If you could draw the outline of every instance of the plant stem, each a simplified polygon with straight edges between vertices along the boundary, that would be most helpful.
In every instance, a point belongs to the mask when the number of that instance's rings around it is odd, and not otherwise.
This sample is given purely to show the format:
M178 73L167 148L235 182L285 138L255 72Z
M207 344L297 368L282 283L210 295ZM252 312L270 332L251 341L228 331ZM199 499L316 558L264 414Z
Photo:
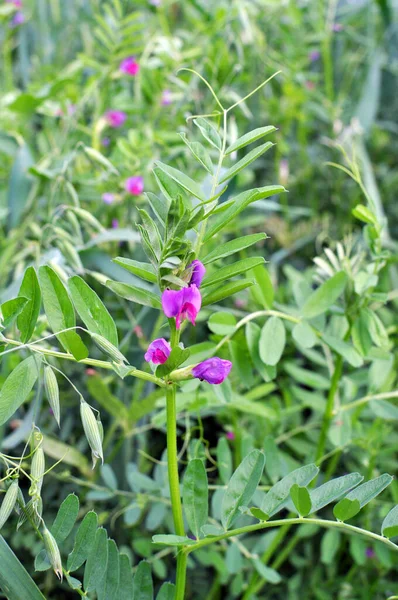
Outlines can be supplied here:
M329 430L330 424L333 417L335 397L337 392L339 383L342 374L343 358L340 354L336 360L335 367L332 378L330 390L329 392L325 411L316 454L315 463L323 456L326 444L327 435Z
M183 550L177 554L177 561L176 584L176 589L175 600L184 600L185 593L186 577L187 559L187 555Z

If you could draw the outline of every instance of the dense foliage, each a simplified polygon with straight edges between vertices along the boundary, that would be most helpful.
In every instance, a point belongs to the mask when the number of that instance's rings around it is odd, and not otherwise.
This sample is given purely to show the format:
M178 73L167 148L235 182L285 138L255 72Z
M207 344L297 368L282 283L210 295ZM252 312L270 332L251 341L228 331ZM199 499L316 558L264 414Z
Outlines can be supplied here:
M396 439L398 270L397 257L398 206L395 199L397 138L397 7L389 0L274 2L270 0L140 0L10 0L1 4L0 193L0 588L8 599L74 598L147 600L297 598L366 600L397 598L398 500Z

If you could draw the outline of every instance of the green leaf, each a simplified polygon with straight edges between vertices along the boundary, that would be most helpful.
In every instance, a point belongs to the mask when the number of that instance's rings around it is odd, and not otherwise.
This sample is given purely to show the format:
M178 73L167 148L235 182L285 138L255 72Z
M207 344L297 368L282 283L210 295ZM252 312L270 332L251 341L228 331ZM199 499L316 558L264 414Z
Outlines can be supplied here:
M102 153L97 150L93 148L88 146L84 146L84 151L90 159L104 167L108 170L116 175L119 175L119 173L109 160L109 159L105 157Z
M83 587L86 592L91 592L95 590L105 575L107 569L108 559L108 544L107 533L105 529L101 527L95 532L94 542L88 555L84 573Z
M0 587L6 595L9 600L46 600L28 573L6 542L2 536L0 536Z
M41 303L41 295L40 288L36 272L33 267L28 267L25 272L19 291L19 296L22 296L28 299L28 303L24 307L17 319L17 326L21 333L21 341L26 344L30 339L32 335L39 315Z
M73 302L80 317L89 331L99 334L117 347L118 345L118 338L116 326L109 312L96 293L87 284L80 276L75 276L69 279L68 283Z
M50 266L43 266L39 268L39 278L46 315L51 328L60 342L66 350L72 354L77 361L87 358L88 354L88 350L77 333L73 330L67 331L63 333L57 333L63 330L76 327L76 323L74 309L66 288L57 274Z
M102 579L100 585L96 588L97 590L98 600L115 600L117 597L119 587L120 569L118 548L114 540L108 539L107 543L108 545L108 560L106 574Z
M398 420L398 407L384 400L376 400L369 402L369 407L373 413L377 416L386 420L394 421Z
M230 479L232 474L233 464L232 455L227 439L224 437L219 437L216 450L217 465L221 480L223 484L227 484Z
M112 260L114 262L135 275L146 281L153 283L157 283L157 276L155 268L153 267L151 263L145 263L137 261L122 257L118 257Z
M236 217L248 206L253 202L258 200L267 198L273 195L286 191L283 186L276 185L274 186L268 186L243 192L231 200L229 207L218 216L213 224L208 229L203 241L206 242L222 229L232 220Z
M153 172L159 187L165 197L165 203L170 207L176 198L181 195L182 191L180 186L176 182L173 178L161 169L158 167L153 169Z
M316 291L311 294L302 307L302 314L304 318L311 319L325 312L333 305L343 292L346 286L348 279L346 274L344 271L340 271L333 276L320 286Z
M91 511L86 514L77 531L75 538L74 546L72 551L69 555L67 561L67 570L72 572L77 570L86 560L93 546L98 523L98 518L96 512Z
M16 297L1 304L0 309L0 324L5 328L9 326L17 317L21 313L28 302L28 299L24 297ZM1 315L3 320L1 323Z
M268 382L275 377L276 373L275 367L265 365L262 361L259 354L259 343L261 332L260 328L255 322L250 322L246 324L245 334L247 343L252 362L257 370L266 382Z
M310 464L299 468L290 473L272 487L267 493L261 505L261 510L267 518L267 520L282 509L287 503L291 487L296 484L302 487L306 486L315 478L319 471L318 467L314 464Z
M340 521L345 521L350 519L359 513L361 507L359 502L357 499L351 500L347 498L343 498L334 506L333 513L336 519Z
M226 181L233 178L237 174L253 162L272 147L274 145L271 141L257 147L252 150L240 160L236 163L229 169L225 172L223 176L219 182L221 184Z
M274 298L274 291L272 283L271 278L268 271L264 265L259 265L252 269L250 275L253 276L257 284L250 291L252 296L257 303L267 309L271 309L273 304Z
M370 209L363 205L359 204L352 210L352 215L361 221L370 224L376 225L377 223L377 218L375 214Z
M244 147L273 132L277 130L274 126L264 126L266 127L257 128L247 133L240 137L228 147L225 153L227 155Z
M244 279L232 281L214 290L210 290L202 299L202 306L205 306L216 303L255 284L252 280Z
M142 305L160 309L161 307L159 296L152 292L123 283L110 280L106 280L106 286L119 296L131 301Z
M0 425L3 425L27 399L39 375L40 359L37 355L25 359L9 374L1 389L0 396Z
M286 334L283 322L278 317L272 316L266 322L261 331L259 343L259 354L262 361L268 365L275 366L279 361L282 355L286 341Z
M213 313L210 317L208 321L208 326L210 330L214 333L218 335L227 335L232 333L235 331L236 323L236 318L231 313L220 311L222 312Z
M175 585L169 582L165 582L161 587L156 597L156 600L175 600Z
M221 521L224 529L228 529L239 512L239 508L246 505L251 499L261 478L265 462L264 454L258 450L252 450L244 459L232 476L230 480L222 502L221 513Z
M204 138L212 145L217 149L221 150L222 146L222 142L220 137L218 133L212 124L208 121L202 117L193 120L194 124L199 128Z
M304 517L308 515L311 511L311 500L310 495L306 487L299 486L298 484L294 484L290 490L290 494L294 504L299 514Z
M218 246L202 259L203 264L208 264L241 251L249 247L258 242L267 238L266 233L259 233L257 234L253 234L234 239Z
M306 349L311 348L315 345L317 341L317 337L314 331L310 325L306 321L302 321L295 325L292 331L292 335L294 339L302 348Z
M162 534L152 536L152 540L154 544L169 546L177 546L177 547L181 546L192 545L196 543L194 540L185 536L181 536L170 534L168 535Z
M180 136L184 142L188 147L192 153L202 166L212 175L213 173L213 165L210 157L205 148L198 142L191 142L187 139L186 134L182 132Z
M201 533L201 528L206 524L208 517L208 485L207 474L202 460L198 458L189 461L183 480L183 503L185 515L190 529L198 540Z
M51 528L51 532L58 544L59 544L65 540L71 532L77 518L79 509L79 498L73 493L68 495L62 503L58 511L57 515Z
M340 500L334 508L334 514L337 519L343 521L355 515L362 508L381 493L393 481L393 477L386 473L360 485L350 492L347 495L344 499ZM358 502L358 509L355 513L352 505L354 502ZM346 515L350 513L350 517Z
M382 535L388 538L392 538L393 537L398 536L398 505L391 509L384 519L382 525L381 529Z
M226 280L244 273L250 269L260 264L264 263L264 258L260 257L255 257L251 258L247 258L218 269L210 275L205 277L202 282L201 288L203 288L224 282Z
M167 197L160 198L151 192L146 192L145 194L152 209L155 214L161 223L164 224L166 223L168 213L170 205L170 203Z
M358 473L351 473L329 481L311 491L311 495L312 507L311 512L313 513L318 511L325 506L329 504L348 492L352 488L359 484L363 480L363 476Z
M316 372L296 366L294 363L288 362L284 362L284 368L289 375L296 381L302 384L311 388L322 390L328 390L330 387L330 383L329 379L322 375Z
M323 534L321 545L321 560L322 564L328 565L333 564L334 559L336 554L340 548L340 543L341 535L339 531L335 529L330 529Z
M339 354L353 367L357 368L363 365L363 360L361 356L357 350L352 346L344 341L336 337L327 334L323 334L322 338L324 342L328 345Z
M184 173L159 161L155 162L156 167L160 169L164 172L170 177L180 186L184 189L190 194L194 196L203 202L205 202L206 198L199 185Z
M266 459L265 470L273 484L277 482L282 473L282 467L280 454L277 446L274 440L274 437L270 435L265 438L264 441L263 446ZM267 385L273 385L272 383Z
M133 596L132 600L153 600L153 584L152 580L151 567L149 563L145 561L141 561L138 565L136 573L134 577L133 586Z
M8 187L8 225L9 229L16 227L20 221L27 203L33 179L29 174L29 169L33 164L33 158L29 148L25 143L18 148L15 154L15 159L11 171Z
M121 553L119 558L120 566L119 596L118 596L120 600L128 599L133 597L133 578L129 558L126 554Z
M163 377L176 369L187 360L190 355L190 350L179 347L172 348L172 350L166 362L158 366L156 370L156 377Z
M257 572L264 580L272 584L278 584L283 580L277 571L267 566L258 558L252 558L251 561Z

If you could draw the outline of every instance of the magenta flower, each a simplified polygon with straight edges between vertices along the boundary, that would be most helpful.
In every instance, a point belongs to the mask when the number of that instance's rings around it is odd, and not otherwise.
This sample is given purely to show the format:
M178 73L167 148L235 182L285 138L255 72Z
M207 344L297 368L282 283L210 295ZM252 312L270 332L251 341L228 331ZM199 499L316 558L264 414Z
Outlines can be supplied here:
M168 341L163 338L155 340L151 342L146 353L144 357L147 362L151 362L154 364L162 364L166 362L171 352L171 347Z
M373 558L375 557L375 553L372 547L367 547L365 551L365 554L367 558Z
M172 102L172 95L170 91L170 90L167 89L163 91L161 99L161 104L164 106L170 105Z
M104 203L109 205L113 203L114 199L114 194L110 193L111 192L107 192L102 195L102 199Z
M179 290L172 290L166 289L162 295L162 305L165 315L169 318L176 317L176 325L177 329L180 329L181 320L188 319L194 326L195 324L196 317L200 310L201 306L201 294L195 283L190 286Z
M192 369L192 375L196 378L198 378L202 381L206 381L211 384L221 384L227 377L232 367L232 362L215 357L213 357L201 362Z
M309 58L311 62L315 62L315 61L319 60L320 56L321 56L319 51L315 50L313 51L311 51L309 55Z
M341 32L343 29L343 25L340 23L334 23L332 27L332 30L335 32Z
M127 116L123 111L115 110L110 110L105 113L105 117L109 126L114 128L118 128L120 127L125 123Z
M10 26L12 27L16 27L23 24L25 20L24 14L20 11L19 11L15 13L11 20L11 22Z
M136 196L141 194L142 193L144 189L144 185L143 178L140 176L135 176L128 178L125 183L125 190L132 195Z
M102 146L107 147L110 145L111 139L109 137L106 137L102 138L101 142Z
M206 272L206 269L202 262L196 259L189 265L190 266L187 268L192 268L192 272L191 277L189 284L191 285L195 285L199 288Z
M136 61L134 57L130 56L122 60L120 64L120 71L121 71L126 74L131 76L135 76L138 74L140 67L139 63Z
M114 218L113 220L112 218L112 228L115 229L119 228L119 223L118 219Z
M226 437L227 439L232 441L235 440L235 436L234 432L230 431L229 430L226 434Z
M6 3L12 4L17 8L22 8L22 0L6 0Z

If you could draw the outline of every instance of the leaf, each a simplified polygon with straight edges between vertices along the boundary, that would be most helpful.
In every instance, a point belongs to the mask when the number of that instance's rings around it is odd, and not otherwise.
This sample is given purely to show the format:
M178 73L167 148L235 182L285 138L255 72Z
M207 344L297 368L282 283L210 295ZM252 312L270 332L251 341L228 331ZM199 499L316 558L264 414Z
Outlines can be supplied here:
M145 561L141 561L138 566L133 582L133 596L132 600L153 600L153 584L152 580L151 567L149 563Z
M33 267L28 267L25 272L18 295L28 299L28 301L19 315L17 319L17 326L21 333L21 341L26 344L30 339L32 335L40 312L41 300L41 295L40 288L36 272Z
M221 311L212 314L208 321L208 326L210 330L214 333L218 335L227 335L232 333L235 331L236 323L236 318L230 313Z
M97 514L93 511L91 511L86 514L77 531L75 538L74 546L72 551L69 555L67 561L67 570L72 572L77 570L86 560L93 546L98 523L98 519Z
M84 576L83 587L86 592L94 591L105 575L108 562L108 546L107 533L105 529L102 527L96 530L93 544L87 557L87 560L84 572Z
M359 513L361 507L359 502L357 499L351 500L347 498L342 498L344 499L340 500L333 510L333 513L336 519L340 521L345 521L350 519Z
M334 514L337 519L343 521L348 519L355 515L362 508L382 492L393 481L393 477L386 473L378 477L363 483L347 494L345 498L339 501L334 508ZM357 512L354 512L354 507L352 506L354 502L358 502Z
M360 354L354 347L340 339L336 337L327 334L323 334L322 338L324 342L330 346L334 350L342 356L353 367L357 368L363 365L363 360Z
M106 157L100 152L92 147L84 146L84 151L90 159L104 167L108 170L116 175L120 175L118 171Z
M212 124L208 121L202 117L193 120L194 124L199 128L204 138L212 145L217 149L221 150L222 146L222 142L220 137L218 133Z
M377 416L386 420L394 421L398 420L398 408L389 402L382 400L375 400L370 402L369 403L369 407L373 413Z
M244 279L232 281L214 290L210 290L202 299L202 307L207 305L216 303L255 284L252 280Z
M3 425L27 399L39 375L39 367L40 361L39 357L30 356L17 365L17 366L8 376L1 389L0 396L0 425Z
M265 381L268 382L275 377L276 373L275 367L265 365L261 360L259 353L259 343L261 332L260 326L253 322L248 322L246 326L245 333L247 344L252 361L255 367Z
M17 317L22 311L28 302L28 299L24 297L16 297L1 304L0 308L0 324L5 328L9 326ZM1 321L1 317L2 315L3 321Z
M184 173L159 161L155 162L156 167L160 169L164 172L170 177L180 186L184 189L190 194L194 196L203 202L205 202L206 198L199 185Z
M228 147L225 153L227 155L244 147L273 132L277 130L274 126L264 126L266 127L257 128L247 133L240 137Z
M278 584L283 580L277 571L267 566L258 558L252 558L251 561L255 568L258 574L266 581L272 584Z
M286 191L283 186L276 185L274 186L268 186L243 192L231 200L230 206L220 214L213 224L209 227L203 241L205 242L209 241L212 237L227 225L232 220L236 217L248 206L253 202L258 200L267 198L273 195Z
M163 583L156 597L156 600L175 600L175 591L176 593L175 585L169 582L164 582L166 583Z
M259 343L259 354L261 359L265 364L273 366L278 363L282 355L286 341L286 334L284 324L280 318L272 316L266 322L261 331Z
M365 223L376 225L377 223L377 218L373 211L364 205L358 204L352 211L353 216Z
M230 265L220 268L216 271L210 275L204 278L201 284L201 288L203 288L214 285L218 283L222 283L226 280L244 273L250 269L260 264L264 263L264 258L260 257L248 258L236 262Z
M96 588L97 590L98 600L116 600L119 587L120 569L118 548L114 540L108 539L107 543L108 547L108 560L106 574L102 579L100 585Z
M304 517L308 515L311 511L311 500L310 495L306 487L299 486L298 484L294 484L290 490L290 494L294 504L299 514Z
M330 387L330 381L324 376L316 372L296 366L293 362L284 362L284 368L289 375L296 381L302 384L311 388L322 390L328 390Z
M256 234L253 234L234 239L218 246L202 259L203 264L207 265L212 262L216 261L241 251L249 247L258 242L267 238L266 233L260 233Z
M237 174L248 166L263 154L271 148L274 144L272 142L268 142L264 144L257 147L252 150L236 163L232 167L226 171L219 182L221 184L228 180L233 178Z
M68 283L73 302L80 317L89 331L99 334L117 347L118 345L118 338L116 326L109 312L96 293L87 284L80 276L75 276L69 279Z
M217 465L221 480L223 484L227 484L231 477L232 473L233 466L232 455L227 439L224 437L219 437L216 450Z
M29 148L26 144L22 144L17 150L15 154L15 159L11 171L8 187L8 225L9 229L15 228L19 224L28 200L29 195L32 184L32 178L29 174L29 169L33 164L33 158Z
M267 309L271 309L273 304L274 298L274 291L272 283L271 278L268 271L264 265L259 265L252 269L250 275L253 276L257 284L257 285L252 288L250 292L256 302L261 306Z
M152 292L126 284L110 280L106 280L106 286L119 296L131 301L142 305L160 309L161 307L159 296Z
M164 224L166 223L168 213L170 205L170 203L167 197L160 198L151 192L146 192L145 194L152 209L155 214L161 223Z
M158 366L156 370L156 377L163 377L167 375L176 369L187 360L190 355L190 350L179 347L172 348L172 350L168 358L165 363Z
M384 519L382 525L381 529L382 535L388 538L392 538L393 537L398 536L398 505L391 509Z
M213 172L213 165L210 157L205 148L198 142L191 142L187 139L186 134L182 132L179 135L195 157L199 162L212 176Z
M351 473L329 481L311 491L311 495L312 507L311 512L313 513L318 511L322 508L348 492L352 488L359 484L363 480L363 476L358 473Z
M137 261L122 257L118 257L111 261L119 265L128 271L141 278L142 279L152 283L157 283L157 275L155 269L151 263L145 263Z
M306 486L315 478L319 471L318 467L314 464L310 464L299 468L290 473L272 487L267 493L261 505L261 510L267 518L267 520L282 509L286 505L289 495L291 487L296 484L302 487Z
M173 546L180 546L191 545L195 544L195 540L190 539L186 536L181 536L170 534L167 535L163 534L155 535L152 538L153 543L160 545Z
M261 478L265 462L264 454L258 450L253 450L247 455L231 477L226 491L223 498L221 510L221 521L225 531L229 528L238 513L241 506L246 506L251 499Z
M333 276L324 283L314 292L306 300L302 309L302 314L304 318L311 319L325 312L333 305L343 292L346 286L348 279L346 274L344 271L340 271Z
M183 480L183 503L185 515L190 529L197 539L199 539L202 527L206 524L208 517L208 483L206 471L202 460L198 458L189 461Z
M63 333L57 333L63 330L76 327L76 325L74 309L66 288L57 274L50 266L43 266L39 268L39 278L46 315L50 326L52 330L65 349L72 354L76 360L81 360L87 358L88 352L79 335L73 330L67 331Z
M118 598L121 600L126 600L133 597L133 581L132 572L130 564L129 557L125 554L121 553L119 558L120 566L120 577Z
M2 536L0 536L0 588L6 593L9 600L46 600L28 573L6 542Z
M311 348L315 345L317 341L317 337L314 331L310 325L306 321L302 321L295 325L292 331L292 335L294 339L302 348L306 349Z
M68 495L62 503L58 511L57 515L51 528L51 532L58 544L65 540L71 532L77 518L79 509L79 498L73 493Z
M282 473L282 467L280 454L277 446L274 440L273 436L267 436L264 440L263 446L266 459L265 469L267 474L274 484L278 480Z

